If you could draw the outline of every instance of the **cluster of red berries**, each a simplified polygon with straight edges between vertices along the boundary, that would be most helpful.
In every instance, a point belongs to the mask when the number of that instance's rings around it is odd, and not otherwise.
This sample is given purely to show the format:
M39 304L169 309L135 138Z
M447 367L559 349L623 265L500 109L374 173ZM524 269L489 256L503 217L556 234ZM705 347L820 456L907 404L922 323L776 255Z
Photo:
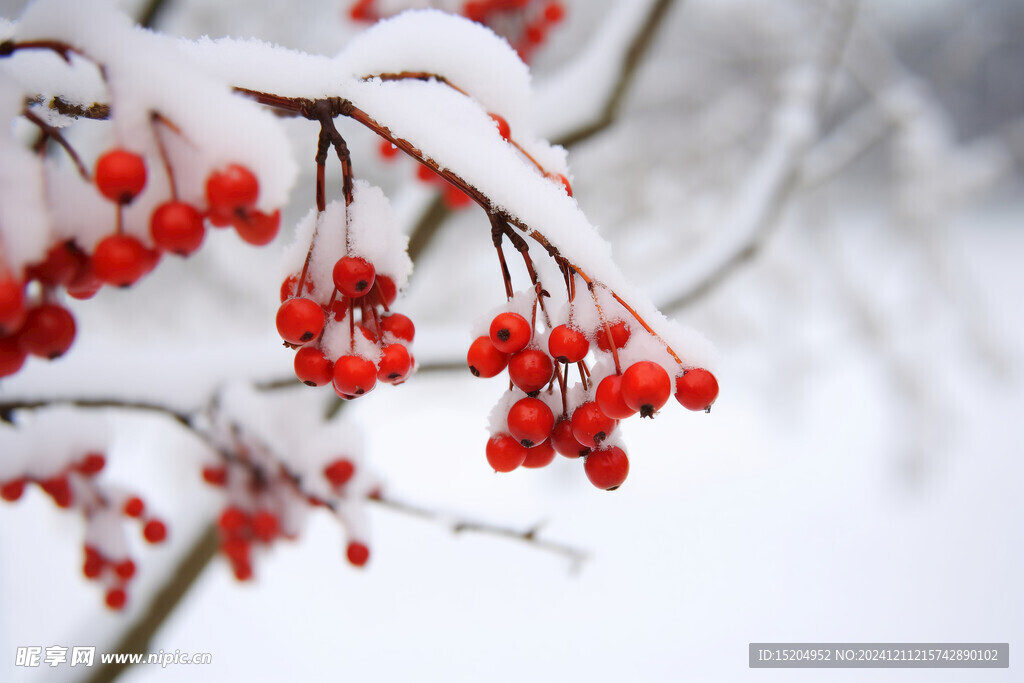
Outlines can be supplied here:
M130 203L141 193L148 181L145 160L139 155L123 149L113 149L100 156L95 167L93 178L99 193L119 206L116 232L101 238L89 254L72 239L52 245L42 261L26 265L22 273L0 270L0 378L18 373L29 355L49 359L60 357L70 348L76 335L75 319L67 309L55 301L56 291L62 287L73 299L90 299L105 285L124 287L132 285L155 268L165 251L186 257L200 247L205 237L204 218L217 227L233 225L242 239L254 245L264 245L276 236L280 221L279 211L267 215L255 209L259 189L257 177L241 165L231 165L210 175L206 184L207 208L205 212L176 198L159 205L150 217L150 234L153 246L121 229L120 208ZM39 282L39 296L31 297L28 293L32 282Z
M494 470L507 473L520 467L537 468L551 464L556 452L570 458L584 457L584 469L589 480L600 489L616 490L625 480L630 466L625 451L615 443L614 432L620 420L636 415L652 418L673 395L673 382L662 364L649 360L638 360L619 373L618 352L629 344L632 328L623 320L585 331L571 324L556 325L547 336L546 350L539 341L535 324L516 311L503 311L492 319L488 333L475 339L467 352L467 363L473 376L491 378L507 370L512 389L506 405L504 429L496 429L486 445L486 458ZM692 410L707 410L717 397L718 385L713 373L701 368L683 370L675 379L675 395L680 404ZM591 378L585 363L593 343L601 353L611 355L617 371L596 382L585 382L581 400L570 400L567 384L569 366L579 364L582 378Z
M66 466L59 472L42 479L23 476L0 483L0 498L11 503L21 499L27 484L35 483L61 508L79 507L88 521L94 520L100 510L113 511L122 516L142 521L142 537L151 544L162 543L167 537L167 528L162 520L146 514L144 501L136 496L119 496L103 490L93 480L105 468L106 458L102 453L90 452ZM106 555L93 545L86 543L84 547L85 557L82 569L85 578L101 582L106 587L105 602L109 608L119 610L125 606L127 599L127 584L135 576L136 568L134 561L128 555L117 558ZM116 499L121 501L117 509Z
M336 260L332 273L334 290L327 304L323 305L312 297L315 286L307 271L289 276L281 286L281 304L276 317L277 330L286 344L297 349L294 364L296 376L308 386L332 385L338 396L346 400L365 395L380 382L397 385L405 381L414 369L414 360L409 348L415 334L415 325L406 315L389 311L397 295L394 277L376 272L373 263L359 256L346 255ZM333 342L340 332L341 345Z

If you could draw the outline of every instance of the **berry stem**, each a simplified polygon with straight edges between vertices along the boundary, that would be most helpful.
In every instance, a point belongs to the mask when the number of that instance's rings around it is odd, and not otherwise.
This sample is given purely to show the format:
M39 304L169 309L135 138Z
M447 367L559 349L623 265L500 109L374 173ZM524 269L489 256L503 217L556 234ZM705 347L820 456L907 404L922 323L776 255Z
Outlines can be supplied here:
M48 124L26 108L23 112L23 116L41 130L42 134L40 145L42 146L47 139L51 139L58 143L67 153L76 167L79 174L86 182L90 181L90 175L77 153L64 137L60 130Z
M621 369L616 344L614 343L610 325L599 302L595 289L594 283L588 282L588 288L590 292L609 346L613 357L616 374L621 374Z
M158 112L153 112L151 118L154 125L154 137L165 171L168 180L173 201L178 202L178 197L177 186L165 145L163 140L155 124L160 124L169 129L177 135L181 135L181 131L174 123Z

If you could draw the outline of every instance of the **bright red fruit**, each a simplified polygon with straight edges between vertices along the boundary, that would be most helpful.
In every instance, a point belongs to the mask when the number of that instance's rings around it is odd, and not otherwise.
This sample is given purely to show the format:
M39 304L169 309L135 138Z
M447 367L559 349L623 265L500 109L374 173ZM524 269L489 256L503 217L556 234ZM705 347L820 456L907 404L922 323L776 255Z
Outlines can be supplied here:
M496 376L502 372L508 364L509 355L496 349L488 336L481 336L471 344L467 354L467 363L472 374L477 377L488 378Z
M165 524L161 521L157 519L151 519L144 525L143 534L146 541L152 544L160 543L166 539L167 531Z
M120 149L114 149L100 156L96 164L94 172L94 178L99 191L108 199L123 204L129 203L141 192L145 185L147 177L146 167L143 158L137 154Z
M650 417L664 406L672 394L672 383L668 374L661 365L651 361L638 361L626 369L622 375L621 390L622 397L626 405L635 410L639 411L642 417Z
M415 334L415 326L412 320L408 317L399 313L391 313L381 318L381 326L382 332L390 333L395 337L409 342L413 341Z
M573 328L563 324L552 329L548 340L548 348L551 356L561 363L573 363L583 360L589 351L589 342L584 334Z
M259 183L255 175L245 167L237 164L232 164L223 170L212 173L207 180L206 187L206 194L210 213L222 219L228 219L242 214L254 208L259 194Z
M520 314L513 312L503 312L494 317L490 325L489 332L490 339L495 348L504 353L512 354L522 350L528 345L532 336L531 324Z
M553 375L554 366L550 357L541 350L533 348L527 348L511 356L509 360L509 375L513 384L528 394L541 390L549 383Z
M603 351L610 352L613 344L616 349L622 348L627 342L631 334L629 326L622 320L610 326L611 338L611 344L609 343L608 336L603 326L598 328L596 335L598 347Z
M137 497L132 497L125 501L123 508L123 511L126 516L136 518L141 517L145 508L143 501Z
M518 401L511 407L507 416L507 424L509 433L525 447L530 449L547 440L554 425L554 416L549 406L538 398L526 397Z
M22 368L27 357L27 353L20 346L18 335L8 337L0 337L0 378L16 374Z
M23 352L33 355L50 359L54 359L64 354L71 346L75 338L76 330L74 318L68 310L57 304L43 303L29 310L22 327L17 336L19 346Z
M265 510L258 510L252 519L252 528L253 536L264 543L272 541L278 535L280 528L277 516L270 512Z
M573 435L580 444L593 448L598 446L604 441L614 428L616 423L614 419L604 414L596 402L590 401L582 404L575 409L571 418Z
M86 578L95 579L100 575L105 564L105 561L101 554L94 548L90 546L84 546L85 555L85 559L83 563L83 574Z
M23 284L8 274L7 276L0 277L0 336L7 334L13 334L21 325L26 313Z
M346 484L354 476L355 466L351 461L345 458L340 458L328 464L324 469L324 475L333 487L340 487Z
M528 468L535 469L544 467L550 464L555 458L555 450L549 441L545 442L533 447L527 449L527 454L522 466Z
M367 546L355 541L347 543L346 554L347 559L353 566L362 567L366 564L369 558L369 550Z
M312 300L302 297L288 299L280 306L276 316L276 326L281 337L288 343L300 345L310 341L320 335L325 323L325 314L320 305Z
M247 243L256 246L263 246L272 242L278 233L280 225L280 210L276 210L272 213L268 214L259 211L254 210L244 212L243 216L236 216L232 222L239 237Z
M636 414L636 410L627 405L623 398L622 391L622 375L610 375L601 380L595 393L595 400L603 413L609 417L616 419L624 419Z
M552 23L556 23L560 21L564 18L565 12L564 6L560 2L552 1L547 4L544 8L544 17L547 22Z
M226 468L217 466L207 466L202 468L202 478L208 483L215 486L224 486L226 483L228 474Z
M333 362L325 356L321 349L311 345L297 349L294 359L294 367L295 373L299 380L309 386L323 386L333 381Z
M498 127L498 131L502 138L507 141L510 139L510 127L507 121L502 116L492 113L489 115L491 119L495 121Z
M97 474L105 467L106 460L104 454L93 452L85 455L77 464L76 469L83 474L90 476Z
M375 269L372 263L360 257L344 256L337 261L333 269L333 278L335 285L341 293L350 298L358 298L368 294L375 281Z
M110 588L106 594L105 599L106 604L110 609L117 610L121 610L125 606L127 599L126 592L121 588Z
M86 256L70 241L64 241L56 244L49 249L43 261L33 264L26 269L27 279L37 279L44 284L52 286L65 286L73 280L83 265ZM1 280L0 281L0 291L4 288ZM5 297L0 293L0 302ZM0 310L4 305L0 303Z
M556 423L553 429L549 440L557 452L565 457L576 458L585 455L590 452L590 448L585 446L578 441L573 434L571 420L567 418L560 418Z
M375 283L379 297L380 303L386 308L392 305L396 299L397 295L397 287L394 281L391 277L377 273L375 276Z
M607 490L615 490L625 481L629 470L629 463L626 453L616 445L592 451L586 458L584 466L585 472L588 478L594 486Z
M527 456L527 449L520 444L514 437L508 434L495 434L488 440L486 447L486 458L491 467L498 472L511 472L523 464Z
M161 249L183 256L191 254L201 246L205 235L205 229L202 216L196 208L185 202L174 201L161 204L153 213L150 220L150 233L156 246Z
M686 370L683 375L676 378L676 391L675 396L679 403L688 409L697 411L702 410L710 410L711 404L716 400L719 390L717 379L711 372L701 368Z
M14 502L21 498L24 491L25 483L25 479L18 479L10 480L6 482L0 483L0 498L8 502Z
M223 533L230 535L240 535L245 530L249 523L248 515L240 508L234 506L230 506L224 509L218 521L218 525Z
M338 358L334 365L334 386L337 392L350 396L359 396L373 389L376 383L377 375L377 369L373 362L358 356L346 355Z
M130 579L134 576L136 569L134 562L129 557L114 566L115 573L121 578L126 580Z
M72 491L67 476L63 475L57 475L38 482L40 487L50 496L58 507L65 508L71 507L72 499Z
M381 381L393 384L401 384L408 376L412 367L412 359L407 349L403 344L386 344L381 350L381 357L379 361L377 377Z
M151 269L151 264L149 250L134 236L123 234L113 234L102 239L96 246L92 259L92 267L96 277L103 283L121 287L131 286Z

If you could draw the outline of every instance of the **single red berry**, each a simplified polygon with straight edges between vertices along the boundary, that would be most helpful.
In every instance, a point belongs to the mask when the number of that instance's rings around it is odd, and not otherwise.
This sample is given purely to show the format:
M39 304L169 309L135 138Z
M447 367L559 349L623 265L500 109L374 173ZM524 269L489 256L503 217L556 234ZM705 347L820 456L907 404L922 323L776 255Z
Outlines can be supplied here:
M564 18L565 12L564 6L560 2L554 1L548 3L544 8L544 17L547 22L552 23L558 23Z
M276 316L276 326L281 337L288 343L299 345L304 344L318 337L322 331L326 321L324 312L320 305L313 300L303 297L298 297L287 300L280 306Z
M357 567L364 567L369 558L369 550L367 546L356 541L348 542L346 550L346 557L350 564Z
M236 164L231 164L226 169L212 173L207 179L206 188L206 195L209 206L210 214L222 219L231 218L254 208L259 194L259 185L258 180L252 172L243 166Z
M586 475L593 485L601 489L610 490L615 490L625 481L629 470L629 463L626 453L620 448L615 445L595 450L586 457L584 467Z
M462 12L463 16L473 21L481 24L485 22L487 13L489 9L489 4L484 1L469 1L464 4Z
M372 8L372 4L374 0L358 0L350 9L350 16L353 20L360 21L375 21L377 18Z
M33 264L26 268L26 279L36 279L45 285L54 286L65 286L72 281L79 270L84 259L84 255L76 248L71 240L57 243L49 249L43 261ZM3 280L0 278L0 311L3 311ZM0 312L0 321L4 317Z
M25 479L19 478L3 482L0 486L0 498L8 502L14 502L20 499L23 494L25 486Z
M668 374L662 366L654 362L645 360L634 363L625 370L622 376L621 387L622 398L626 405L635 410L639 411L642 417L651 417L666 404L672 393L672 383Z
M102 287L104 283L96 275L92 259L86 255L83 257L81 265L78 271L72 280L67 286L67 293L73 298L80 300L86 300L92 298Z
M112 234L102 239L96 246L92 259L93 272L100 281L106 284L122 287L131 286L151 269L151 255L146 252L150 251L134 236L123 234Z
M105 602L108 608L115 610L122 610L126 604L127 598L125 590L121 588L115 587L107 591L105 598Z
M636 414L636 410L627 405L623 398L622 391L622 375L610 375L601 380L595 393L595 400L604 414L614 419L624 419Z
M95 166L94 177L98 190L108 199L123 204L130 203L142 190L146 183L147 175L146 168L143 158L137 154L121 149L114 149L100 156Z
M146 541L152 544L158 544L165 540L167 533L166 525L161 521L157 519L151 519L144 525L143 534Z
M253 571L251 562L237 562L232 565L233 572L236 579L241 582L251 580L253 576Z
M254 210L242 212L242 215L236 216L232 222L239 237L247 243L256 246L263 246L272 242L279 232L281 215L279 209L269 214Z
M14 375L22 368L27 358L27 353L21 348L18 335L8 337L0 337L0 378Z
M399 313L391 313L382 317L380 324L383 333L389 333L398 339L401 339L407 342L412 342L415 336L415 326L412 320L408 317Z
M523 446L512 436L508 434L496 434L489 439L485 449L487 461L496 472L510 472L522 465L527 456L527 449Z
M440 176L428 166L424 164L417 165L417 177L421 182L428 183L433 183L441 180Z
M71 346L75 338L76 328L74 318L68 310L57 304L44 303L29 309L23 325L17 336L18 342L22 351L29 354L50 359L54 359L63 355Z
M495 348L507 354L512 354L522 350L528 345L532 337L533 331L529 322L520 314L513 312L503 312L494 317L490 325L489 332L490 339Z
M375 279L375 269L372 263L361 257L345 256L336 261L333 271L333 278L335 285L341 293L350 298L359 298L369 293Z
M205 228L202 215L196 208L185 202L171 201L160 205L153 213L150 220L150 233L156 246L160 249L184 256L191 254L201 246L205 236Z
M338 488L349 482L354 475L355 471L355 466L348 458L340 458L328 464L324 469L324 476L330 482L333 487Z
M548 341L548 348L551 356L561 363L575 363L584 359L589 351L589 342L584 334L573 328L563 324L552 329Z
M495 348L488 336L481 336L471 344L467 354L467 363L472 374L477 377L488 378L496 376L502 372L508 364L509 354L504 353Z
M685 370L681 376L677 377L675 382L676 390L675 396L679 403L688 409L696 411L705 410L710 411L711 406L718 396L719 386L716 377L708 370L701 368Z
M513 384L528 394L539 391L549 383L553 375L554 366L550 357L541 350L534 348L527 348L511 356L508 366L510 378Z
M124 502L123 511L126 516L134 518L138 518L141 517L145 509L144 503L139 497L131 497Z
M90 546L84 546L85 556L82 569L84 577L90 579L94 579L100 576L105 565L105 561L101 554L94 548Z
M299 273L294 273L285 278L280 289L280 302L283 303L288 299L299 295L297 290L299 277ZM308 288L311 293L313 288Z
M280 530L279 523L277 516L270 512L265 510L258 510L252 519L252 528L253 536L262 542L267 543L271 541L278 535Z
M502 116L492 113L488 115L497 125L499 133L503 139L507 141L510 140L510 127L507 121Z
M377 368L371 361L355 355L346 355L338 358L334 364L334 384L336 391L349 396L360 396L373 389L376 383L377 375Z
M620 321L610 326L611 338L611 344L609 343L608 336L603 326L598 328L596 335L598 347L603 351L610 352L613 344L616 349L622 348L627 342L631 333L629 326L624 321Z
M539 45L544 42L546 37L545 24L542 22L530 23L525 26L524 32L524 36L527 42L532 45Z
M572 423L570 419L563 417L558 420L553 428L549 441L558 453L566 457L575 458L585 455L590 452L590 448L585 446L579 442L573 434L572 429Z
M325 356L322 350L314 346L304 346L296 351L294 362L295 373L299 380L309 386L323 386L330 383L333 379L333 362Z
M57 475L38 482L40 487L52 498L57 506L63 508L67 508L71 506L73 496L69 481L66 475Z
M593 448L599 446L615 428L616 421L604 413L596 402L590 401L582 404L575 409L571 418L573 435L580 444Z
M224 486L227 481L227 477L228 473L226 467L214 466L206 466L202 468L202 478L208 483L214 486Z
M405 381L412 368L412 359L406 347L398 343L385 345L381 350L381 356L378 366L377 378L381 381L393 384L399 384Z
M397 297L397 287L394 281L391 277L377 273L375 276L375 288L378 294L379 303L386 308L392 305Z
M21 326L27 312L25 305L23 283L8 275L0 278L0 336L12 334Z
M469 206L473 204L473 199L462 190L456 186L449 184L445 186L442 195L442 200L446 207L450 209L461 209Z
M114 566L115 573L121 578L126 580L130 579L134 576L136 569L135 563L129 558L126 559L115 565Z
M218 525L222 532L227 535L242 535L249 525L249 518L245 511L235 506L230 506L224 509L218 521Z
M538 398L526 397L518 401L511 407L507 416L507 426L510 434L514 437L525 447L529 449L546 441L554 426L554 415L549 406Z
M381 140L379 146L379 152L382 158L389 160L398 156L400 151L394 144L387 140Z
M76 469L83 474L90 476L97 474L105 467L106 460L104 455L100 453L92 452L85 455L77 464Z
M527 454L522 466L531 469L536 469L544 467L548 465L554 460L556 453L554 448L549 441L547 441L533 447L527 448Z
M221 550L228 559L235 565L249 565L251 558L251 545L248 539L238 536L230 536L222 539L220 546Z

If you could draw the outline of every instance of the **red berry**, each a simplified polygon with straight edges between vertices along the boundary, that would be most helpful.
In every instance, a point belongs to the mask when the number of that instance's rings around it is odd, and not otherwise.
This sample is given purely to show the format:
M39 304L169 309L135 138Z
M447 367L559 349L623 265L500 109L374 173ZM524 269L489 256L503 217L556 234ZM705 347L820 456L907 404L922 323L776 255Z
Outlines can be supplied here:
M27 357L27 353L21 348L18 335L8 337L0 337L0 378L7 377L15 374L22 368Z
M552 23L558 23L564 18L565 10L563 5L560 2L554 1L548 3L544 8L544 17L547 22Z
M202 468L202 478L208 483L215 486L224 486L227 481L227 470L225 467L215 466L207 466Z
M496 434L489 439L486 446L486 458L491 467L498 472L510 472L522 465L527 456L527 449L520 444L514 437L508 434Z
M424 164L420 164L417 168L417 177L421 182L428 183L433 183L442 179L428 166Z
M582 404L576 408L571 418L573 435L580 444L593 448L599 446L613 430L616 423L614 419L605 415L596 402L590 401Z
M127 558L114 566L115 573L121 578L126 580L130 579L134 576L136 569L134 562L129 558Z
M503 312L494 317L490 325L489 332L490 339L495 348L504 353L512 354L522 350L528 345L532 337L532 329L530 323L520 314L513 312Z
M295 373L299 380L309 386L323 386L333 381L333 362L325 356L322 350L314 346L305 346L297 350L294 360L294 367Z
M488 378L496 376L504 370L508 363L509 355L496 349L488 336L481 336L471 344L467 354L467 363L472 374L477 377Z
M150 225L150 233L156 246L160 249L184 256L191 254L201 246L205 235L205 229L202 216L199 211L188 203L177 201L172 201L160 205L151 216Z
M239 581L242 582L250 580L253 576L253 570L250 562L235 562L232 567L235 578Z
M400 151L394 144L387 140L380 140L379 153L385 159L389 160L394 158L398 155Z
M32 265L26 270L27 279L36 279L44 284L52 286L65 286L73 280L82 267L86 256L70 241L64 241L56 244L48 250L46 257L43 261ZM3 310L3 283L0 279L0 310ZM0 321L4 317L0 312Z
M551 358L541 350L533 348L527 348L511 356L509 360L509 375L513 384L528 394L539 391L547 385L553 376L554 367Z
M590 452L590 448L585 446L579 442L573 434L571 420L563 417L558 420L553 429L549 440L557 452L566 457L575 458L585 455Z
M11 275L0 277L0 336L12 334L20 327L26 314L23 283L15 280Z
M233 222L236 231L240 238L247 243L256 246L263 246L272 242L278 233L280 225L280 209L268 214L254 210L244 212L244 215L236 216Z
M377 273L375 276L375 283L379 298L379 302L386 308L393 304L397 296L397 287L394 281L391 277Z
M288 343L299 345L304 344L318 337L322 331L326 321L324 312L320 305L312 300L304 297L288 299L280 306L276 316L276 326L281 337Z
M105 603L110 609L117 610L123 609L127 600L126 592L121 588L114 587L107 591L105 598Z
M585 472L588 478L594 486L607 490L615 490L625 481L629 470L629 463L625 452L616 445L592 451L586 458L584 466Z
M546 441L554 426L554 416L549 406L538 398L526 397L518 401L511 407L507 416L507 424L509 433L528 449Z
M622 393L622 375L610 375L601 380L595 393L595 401L605 415L614 419L623 419L635 415L637 411L625 403Z
M298 296L299 292L297 291L298 287L299 273L293 273L286 278L282 283L280 290L280 302L283 303L288 299L293 297ZM310 292L314 291L308 282L305 289Z
M355 470L355 465L349 460L345 458L340 458L328 464L324 469L324 475L333 487L337 488L345 485L354 476Z
M712 403L716 400L719 390L717 379L711 372L702 368L697 368L684 371L683 375L676 378L676 391L675 396L679 403L688 409L697 411L702 410L710 410Z
M124 204L129 203L141 192L145 185L147 177L146 167L143 158L137 154L120 149L114 149L102 155L97 161L94 172L94 179L99 190L107 199Z
M640 412L642 417L650 417L664 406L672 394L672 383L668 374L661 365L650 361L639 361L627 368L622 375L621 390L622 397L627 406Z
M473 201L472 198L459 188L450 184L445 186L442 197L445 206L451 209L460 209L472 205Z
M105 467L105 458L104 454L92 452L85 455L77 465L76 469L83 474L90 476L97 474Z
M207 180L206 187L206 195L211 215L222 219L231 218L246 212L254 208L259 194L259 183L255 175L245 167L237 164L232 164L223 170L212 173Z
M462 12L463 16L477 23L484 23L489 7L488 3L483 1L469 1L464 4Z
M167 533L166 525L161 521L157 519L151 519L144 525L143 534L146 541L153 544L159 543L165 540Z
M377 375L377 368L372 362L359 356L347 355L338 358L334 365L334 386L337 392L350 396L360 396L373 389L376 383Z
M412 360L407 348L403 345L398 343L386 345L382 347L377 376L380 381L398 385L406 380L412 368Z
M408 317L399 313L391 313L381 318L381 330L407 342L412 342L415 335L415 327L413 321Z
M87 256L84 256L80 267L74 278L67 286L67 292L72 298L83 300L92 298L102 288L103 283L97 276L95 272L92 259Z
M63 508L69 508L72 502L72 491L67 476L63 475L58 475L38 482L40 487L52 498L57 506Z
M235 506L230 506L224 509L218 521L218 525L222 532L227 535L242 535L249 524L249 518L245 511Z
M631 334L629 326L622 320L610 326L611 336L611 340L616 349L622 348L627 342ZM598 347L603 351L610 352L612 347L609 343L608 336L603 326L598 328L596 335Z
M105 560L98 551L90 546L84 546L85 558L82 570L85 577L89 579L95 579L100 575L105 564Z
M45 358L54 359L64 354L71 346L75 338L76 330L74 318L68 310L56 304L44 303L29 310L24 323L17 336L19 345L23 352Z
M141 517L145 508L143 501L137 497L131 497L124 503L123 510L124 514L129 517L136 518Z
M261 541L266 543L272 541L279 534L280 528L277 516L270 512L265 510L258 510L252 519L252 530L254 537Z
M24 491L25 483L24 479L20 478L5 482L0 485L0 498L8 502L14 502L21 498Z
M524 32L524 36L528 44L538 45L544 42L546 36L545 31L545 27L543 23L531 23L526 25Z
M360 257L344 256L337 261L333 269L333 281L340 292L350 298L359 298L369 293L375 279L375 267L368 261Z
M346 554L347 559L353 566L362 567L366 564L369 558L369 550L367 546L355 541L347 543Z
M544 467L548 465L554 460L556 452L554 448L549 441L545 442L533 447L527 448L527 454L522 466L528 468L535 469Z
M573 363L583 360L589 351L589 342L584 334L577 330L566 325L558 325L550 331L548 346L551 356L561 363Z
M134 236L123 234L113 234L102 239L97 245L92 258L92 267L96 277L103 283L121 287L127 287L136 282L151 269L151 264L149 250Z
M510 127L507 121L502 116L492 113L488 115L497 123L498 131L502 138L507 141L510 139Z
M251 546L248 540L239 536L231 536L222 539L220 546L221 550L236 567L249 565L251 557Z

